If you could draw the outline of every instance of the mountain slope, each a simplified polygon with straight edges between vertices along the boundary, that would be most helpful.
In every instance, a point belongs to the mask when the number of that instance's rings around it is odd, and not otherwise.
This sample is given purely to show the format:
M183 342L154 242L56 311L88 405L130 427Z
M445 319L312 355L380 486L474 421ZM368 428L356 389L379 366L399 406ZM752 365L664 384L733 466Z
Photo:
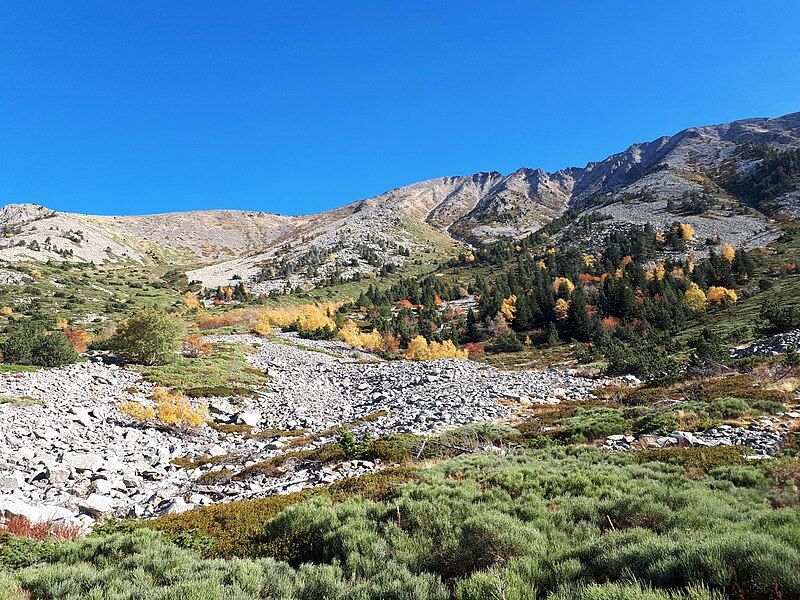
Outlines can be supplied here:
M236 275L253 279L265 291L308 286L331 280L370 276L378 271L403 267L413 255L459 252L459 239L478 245L499 237L527 235L569 209L588 213L600 211L617 222L665 224L679 219L690 220L701 235L737 233L739 243L750 245L763 242L771 227L768 217L780 213L800 215L800 112L772 119L748 119L725 124L688 128L674 135L634 145L603 160L550 173L540 169L522 168L508 175L490 172L421 181L317 215L284 216L260 212L217 210L128 217L95 216L56 212L34 205L8 205L0 210L0 260L59 260L199 265L188 274L208 285L223 285Z

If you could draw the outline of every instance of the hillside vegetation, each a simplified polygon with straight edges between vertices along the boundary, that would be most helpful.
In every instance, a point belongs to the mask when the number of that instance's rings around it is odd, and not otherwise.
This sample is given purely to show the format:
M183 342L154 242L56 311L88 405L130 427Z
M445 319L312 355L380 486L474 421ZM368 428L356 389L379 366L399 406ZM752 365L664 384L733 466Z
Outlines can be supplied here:
M796 506L771 505L769 498L781 484L778 465L746 465L722 453L709 453L687 478L690 455L612 455L588 449L519 452L505 458L482 455L444 462L435 468L417 472L415 481L381 491L379 499L363 499L361 493L372 494L369 480L348 489L288 500L294 504L270 515L253 503L226 510L171 518L148 525L168 532L166 536L131 525L110 526L83 540L65 543L27 541L6 537L0 546L3 564L17 569L11 579L34 598L257 598L494 598L635 599L790 598L800 596L800 514ZM206 554L218 554L217 548L228 548L227 560L204 558ZM224 528L213 526L217 518L227 520Z
M119 218L56 213L30 204L0 208L0 600L413 599L446 600L784 600L800 597L800 233L796 218L800 113L697 128L639 145L589 166L550 173L535 169L442 178L414 184L319 215L296 217L230 211Z

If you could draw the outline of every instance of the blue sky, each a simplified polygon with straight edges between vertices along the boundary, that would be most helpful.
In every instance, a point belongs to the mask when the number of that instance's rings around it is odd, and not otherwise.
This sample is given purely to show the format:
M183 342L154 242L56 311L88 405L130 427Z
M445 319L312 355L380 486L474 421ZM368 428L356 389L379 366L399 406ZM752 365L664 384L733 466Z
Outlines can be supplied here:
M107 214L134 214L203 208L237 208L296 214L322 210L422 179L492 170L510 172L523 165L553 170L600 159L627 146L696 125L800 111L800 2L447 2L432 0L421 2L111 1L3 1L0 5L0 203L31 201L62 210Z

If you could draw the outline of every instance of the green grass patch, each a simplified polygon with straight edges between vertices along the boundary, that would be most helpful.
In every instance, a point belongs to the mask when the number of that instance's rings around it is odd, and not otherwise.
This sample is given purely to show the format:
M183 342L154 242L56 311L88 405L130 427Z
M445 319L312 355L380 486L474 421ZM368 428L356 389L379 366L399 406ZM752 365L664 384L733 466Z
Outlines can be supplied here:
M40 404L42 403L42 401L31 397L23 396L0 396L0 404L11 404L21 406L26 406Z
M215 344L211 354L194 358L179 356L169 364L140 367L145 380L163 387L181 389L192 397L227 396L245 396L254 394L252 386L262 386L269 380L264 374L252 369L246 359L246 348L236 344Z
M252 427L248 425L230 424L221 424L212 421L208 423L210 427L222 433L237 435L248 438L263 439L267 439L275 437L297 437L304 436L308 431L304 429L289 430L279 429L265 429L254 433Z
M31 365L20 365L12 364L0 363L0 373L16 373L35 372L43 367Z

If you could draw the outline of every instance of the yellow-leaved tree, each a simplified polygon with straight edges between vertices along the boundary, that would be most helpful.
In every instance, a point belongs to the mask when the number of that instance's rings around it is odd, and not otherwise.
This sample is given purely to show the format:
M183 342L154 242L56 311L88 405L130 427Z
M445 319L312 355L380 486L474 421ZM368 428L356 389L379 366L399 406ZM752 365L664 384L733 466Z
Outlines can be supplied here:
M559 293L562 288L566 289L568 294L571 294L575 287L574 283L568 278L559 276L554 278L552 286L553 292Z
M183 302L186 307L189 311L196 309L201 305L195 293L191 291L187 291L184 295Z
M562 320L566 319L569 313L570 302L562 298L558 298L555 303L554 309L557 319Z
M684 294L683 302L686 307L694 312L700 312L706 309L707 302L706 294L702 291L697 284L692 282Z
M412 360L429 360L458 358L467 360L468 355L467 349L459 350L450 339L440 343L435 341L429 343L423 336L419 335L411 340L405 354L406 358Z
M721 256L731 263L734 260L736 253L735 249L729 244L725 244L721 251Z
M682 238L686 241L690 241L695 237L695 232L693 226L689 224L680 224L680 231Z
M349 345L355 348L360 348L368 352L381 352L387 350L387 343L383 336L375 329L368 333L362 333L354 321L348 320L345 324L339 331L339 337Z
M323 304L308 304L288 307L265 309L259 311L252 329L255 334L266 335L270 333L274 327L286 328L296 324L301 331L312 331L326 328L335 329L336 324L330 315L338 309L339 303L327 303Z
M708 302L715 304L723 304L734 303L738 301L738 295L734 290L721 286L710 286L706 295Z
M513 321L516 311L516 306L517 296L513 294L507 298L503 299L501 303L500 312L507 322Z

